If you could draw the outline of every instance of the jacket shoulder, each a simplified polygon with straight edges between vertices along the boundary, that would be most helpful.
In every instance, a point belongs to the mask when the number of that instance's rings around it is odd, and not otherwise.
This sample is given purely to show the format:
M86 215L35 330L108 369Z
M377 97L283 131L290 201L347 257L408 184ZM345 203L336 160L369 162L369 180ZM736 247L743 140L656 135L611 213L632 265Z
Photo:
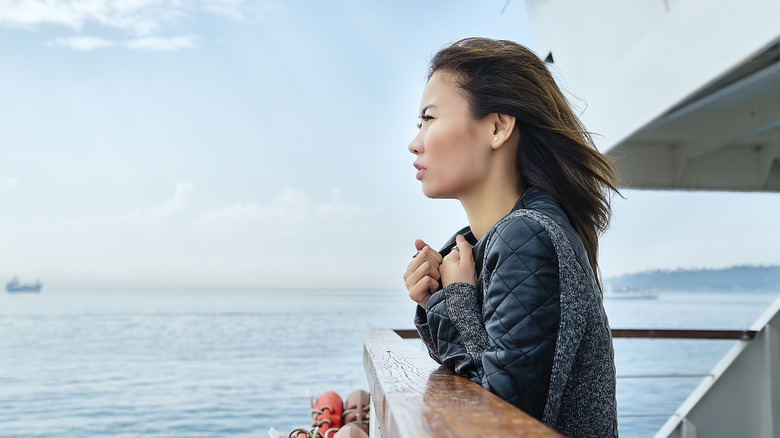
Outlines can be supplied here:
M506 293L523 300L537 301L540 305L558 294L559 282L559 258L551 236L545 227L538 221L519 210L508 216L498 224L487 243L481 280L484 287L485 299L490 302L489 296L502 301Z
M488 244L488 253L507 252L521 254L522 247L522 254L534 254L538 255L545 254L552 257L556 255L554 246L551 237L545 227L536 219L526 214L524 210L516 210L497 224Z

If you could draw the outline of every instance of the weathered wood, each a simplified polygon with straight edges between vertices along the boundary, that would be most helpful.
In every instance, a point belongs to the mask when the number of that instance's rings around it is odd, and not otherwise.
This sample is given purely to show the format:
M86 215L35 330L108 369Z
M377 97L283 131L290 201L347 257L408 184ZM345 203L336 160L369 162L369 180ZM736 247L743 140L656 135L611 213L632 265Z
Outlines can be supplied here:
M416 329L394 329L393 331L401 337L401 338L406 339L417 339L420 337L419 334Z
M386 438L401 437L475 437L498 436L537 437L559 437L559 435L535 419L476 384L441 367L423 351L410 345L391 329L372 329L369 334L364 345L364 360L373 406L382 436Z

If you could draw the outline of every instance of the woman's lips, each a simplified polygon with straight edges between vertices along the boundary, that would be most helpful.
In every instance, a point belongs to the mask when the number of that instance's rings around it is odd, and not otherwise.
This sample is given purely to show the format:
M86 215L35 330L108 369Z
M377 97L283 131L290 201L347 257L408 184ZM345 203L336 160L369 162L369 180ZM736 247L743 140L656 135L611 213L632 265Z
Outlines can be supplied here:
M417 169L416 178L418 180L420 180L423 173L424 173L425 169L425 168L421 166L416 163L414 163L414 167Z

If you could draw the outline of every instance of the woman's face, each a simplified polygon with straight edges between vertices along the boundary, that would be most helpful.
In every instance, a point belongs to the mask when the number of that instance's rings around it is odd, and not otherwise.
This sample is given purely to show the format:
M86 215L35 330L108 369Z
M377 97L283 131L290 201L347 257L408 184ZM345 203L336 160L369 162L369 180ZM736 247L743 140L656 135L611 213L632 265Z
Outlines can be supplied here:
M416 178L422 182L423 193L430 198L447 198L462 199L472 193L477 193L488 174L491 145L495 127L487 118L483 120L475 120L470 116L468 101L458 88L451 73L439 71L432 75L424 90L420 107L420 130L409 145L409 151L416 155L414 165L417 170Z

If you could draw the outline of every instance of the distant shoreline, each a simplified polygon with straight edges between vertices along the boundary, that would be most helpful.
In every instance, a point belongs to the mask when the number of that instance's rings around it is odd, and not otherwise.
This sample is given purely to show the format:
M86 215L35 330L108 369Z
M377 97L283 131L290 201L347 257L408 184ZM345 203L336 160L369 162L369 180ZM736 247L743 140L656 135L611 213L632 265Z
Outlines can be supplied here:
M668 270L654 270L606 278L604 283L614 283L644 290L729 291L780 291L780 266L735 266L730 268L718 269L690 269Z

